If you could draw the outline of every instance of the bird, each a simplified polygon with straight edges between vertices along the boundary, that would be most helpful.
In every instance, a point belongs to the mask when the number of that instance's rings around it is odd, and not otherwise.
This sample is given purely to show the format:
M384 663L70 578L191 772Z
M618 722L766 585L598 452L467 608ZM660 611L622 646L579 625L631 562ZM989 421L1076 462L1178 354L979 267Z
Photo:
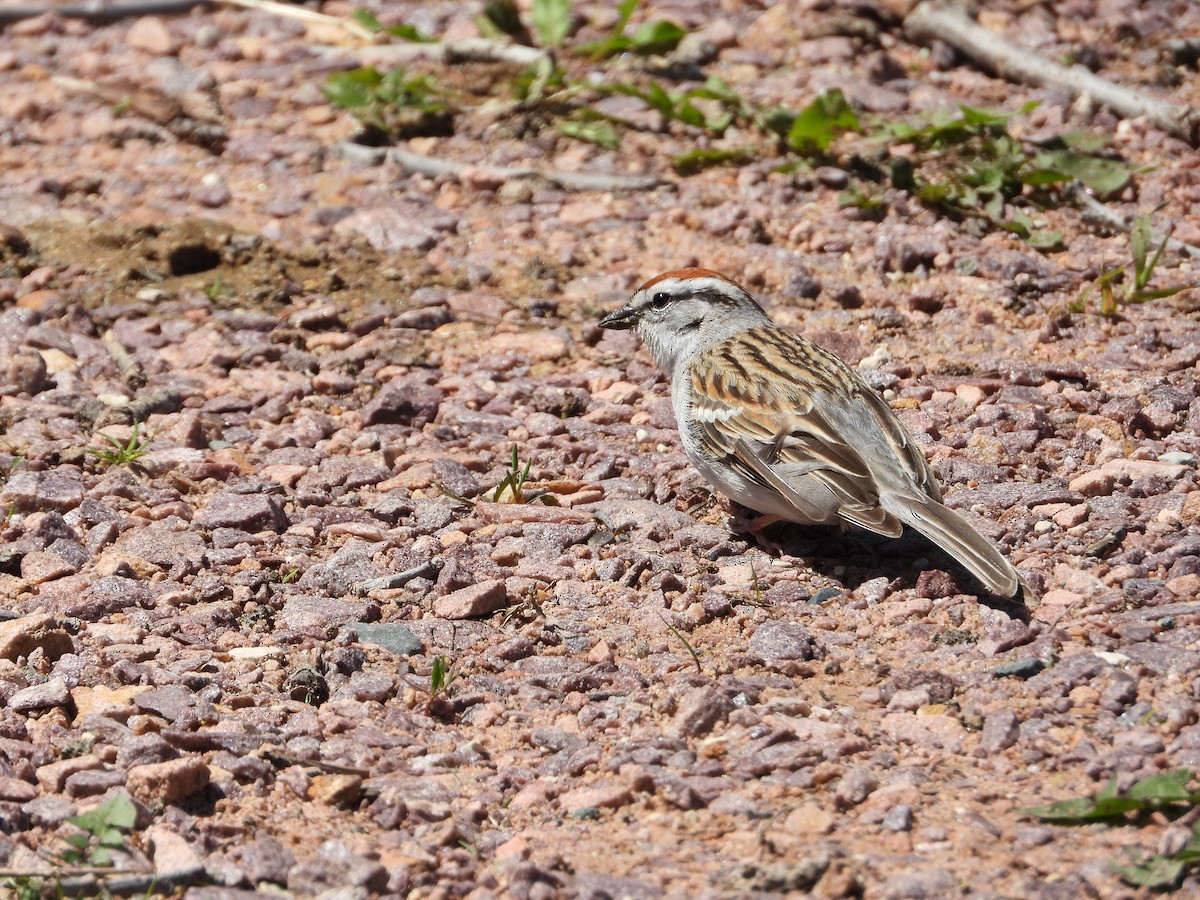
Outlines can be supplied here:
M915 529L960 563L997 597L1014 598L1023 586L1016 568L961 516L944 505L937 481L921 450L884 399L853 368L831 352L778 326L744 287L716 271L693 266L660 274L645 282L623 306L600 319L600 328L636 331L659 368L670 377L672 406L687 457L714 487L738 503L769 518L807 525L854 526L892 539L901 536L904 525Z

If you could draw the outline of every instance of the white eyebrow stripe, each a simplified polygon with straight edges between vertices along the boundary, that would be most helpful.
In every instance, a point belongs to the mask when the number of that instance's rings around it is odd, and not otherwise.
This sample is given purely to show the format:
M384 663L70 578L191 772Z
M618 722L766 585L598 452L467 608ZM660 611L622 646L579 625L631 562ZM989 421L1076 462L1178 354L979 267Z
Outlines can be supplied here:
M663 292L670 294L676 294L685 284L689 291L698 293L707 290L728 291L732 286L728 280L721 278L707 276L682 279L677 277L672 277L664 279L643 290L650 296Z

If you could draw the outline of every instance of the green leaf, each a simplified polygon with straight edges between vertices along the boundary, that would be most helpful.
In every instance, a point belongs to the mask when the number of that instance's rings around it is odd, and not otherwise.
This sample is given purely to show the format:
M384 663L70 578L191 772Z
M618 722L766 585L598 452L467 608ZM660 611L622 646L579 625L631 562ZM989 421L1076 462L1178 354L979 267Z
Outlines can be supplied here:
M1057 176L1057 181L1077 180L1099 194L1110 194L1122 189L1129 181L1131 174L1129 167L1122 162L1064 149L1047 151L1038 154L1032 159L1033 172L1021 176L1023 181L1028 184L1046 183L1050 176ZM1031 175L1042 180L1030 180Z
M783 106L774 106L762 110L760 114L763 125L766 129L782 137L786 137L790 131L797 117L795 113Z
M686 176L695 174L705 169L721 165L732 164L740 165L751 161L757 156L753 148L742 147L725 149L695 149L673 157L671 163L676 172Z
M627 26L630 19L639 4L639 0L623 0L617 5L618 19L611 33L614 36L622 34Z
M689 92L694 96L719 101L731 107L741 107L744 102L740 94L720 78L716 76L710 76L702 87Z
M1062 232L1047 230L1037 230L1030 233L1027 239L1028 244L1033 248L1042 251L1050 251L1062 249L1064 245L1064 236Z
M69 818L70 823L94 835L98 835L108 828L113 827L129 829L135 824L137 811L135 806L127 794L117 793L106 802L85 813Z
M1187 787L1194 775L1186 769L1149 777L1136 782L1125 794L1118 794L1116 779L1111 780L1109 784L1090 798L1075 798L1039 807L1028 808L1021 811L1046 821L1081 822L1110 818L1134 811L1145 811L1159 808L1164 805L1177 803L1200 804L1200 793L1190 792ZM1109 282L1103 282L1102 287L1109 286ZM1103 277L1096 282L1101 283Z
M1113 869L1123 881L1131 885L1153 889L1165 889L1177 884L1182 876L1185 866L1184 862L1173 858L1155 855L1131 865L1113 865Z
M578 121L567 121L559 123L556 130L565 136L600 146L610 150L616 150L620 143L620 137L609 122L601 121L582 122Z
M1174 296L1185 291L1197 289L1200 284L1190 284L1158 289L1142 289L1131 292L1127 298L1127 302L1134 303L1142 303Z
M1152 804L1183 802L1195 804L1200 801L1200 795L1189 790L1187 786L1193 778L1193 773L1187 770L1179 770L1148 777L1137 781L1126 794L1130 799L1143 800Z
M877 212L885 208L885 202L881 196L868 193L858 182L853 182L838 195L838 207L852 207L868 212Z
M541 46L554 48L560 46L568 33L570 25L570 0L533 0L532 11L532 18Z
M351 14L353 19L370 31L377 33L381 32L400 39L416 43L436 43L437 39L424 34L413 26L403 23L391 26L383 26L371 11L363 9L356 9Z
M703 113L693 104L686 97L679 101L674 110L675 117L680 121L686 124L702 128L706 126L707 121Z
M374 102L375 92L384 78L375 67L364 67L352 71L333 73L324 81L323 90L328 100L335 105L347 109L359 109L369 106Z
M665 54L674 49L685 35L686 31L673 23L663 20L645 23L634 32L630 49L641 55Z
M841 89L832 89L821 94L797 115L787 136L788 145L797 152L806 156L817 156L825 153L836 138L842 133L860 128L859 119L846 101Z
M500 34L515 38L523 37L525 30L524 25L521 20L518 8L513 0L489 0L483 7L481 17L477 20L479 24L488 23L483 27L488 30L494 30L492 36Z

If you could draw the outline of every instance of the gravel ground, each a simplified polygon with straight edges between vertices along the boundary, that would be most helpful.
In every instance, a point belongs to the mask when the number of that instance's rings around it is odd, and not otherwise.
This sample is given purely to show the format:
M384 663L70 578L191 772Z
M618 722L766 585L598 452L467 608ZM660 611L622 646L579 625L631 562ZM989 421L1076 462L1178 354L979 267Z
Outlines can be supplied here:
M620 153L477 120L415 147L438 158L594 172L664 174L669 184L631 194L578 193L476 171L430 179L342 155L355 123L326 104L320 82L354 60L350 48L324 53L300 22L223 6L96 25L42 15L0 31L0 606L0 866L49 874L74 815L125 791L139 812L117 867L186 887L188 900L265 896L558 897L742 896L1115 898L1139 896L1110 870L1126 846L1169 852L1187 831L1158 814L1134 824L1046 827L1021 809L1200 762L1200 493L1197 489L1200 334L1194 294L1128 308L1115 320L1067 311L1083 284L1128 255L1127 237L1098 230L1069 209L1045 211L1067 249L1042 255L1007 233L978 234L896 195L878 222L837 206L845 173L777 174L773 159L678 180L666 162L695 138L671 127L628 137ZM777 320L860 364L926 449L949 500L1010 555L1034 591L1026 608L975 596L970 579L916 536L893 542L776 525L761 544L733 529L741 514L713 495L679 450L665 382L633 337L594 325L651 274L688 263L724 270L761 295ZM830 20L870 5L799 2L767 8L732 0L654 7L709 38L720 54L706 67L760 102L802 103L825 86L896 117L959 102L1008 108L1044 101L1014 126L1033 135L1090 127L1143 172L1110 208L1179 222L1176 238L1200 245L1200 156L1149 126L1082 109L1061 92L1014 87L885 31L875 44L825 31ZM1099 73L1181 104L1200 102L1196 62L1170 56L1170 41L1200 31L1200 10L1191 2L986 4L984 23L1054 60L1089 50ZM453 2L397 3L387 13L438 34L471 35L471 18ZM492 501L515 449L530 470L520 503ZM112 441L146 451L123 465L86 451L118 452ZM1196 276L1168 253L1163 283ZM439 656L450 685L431 691Z

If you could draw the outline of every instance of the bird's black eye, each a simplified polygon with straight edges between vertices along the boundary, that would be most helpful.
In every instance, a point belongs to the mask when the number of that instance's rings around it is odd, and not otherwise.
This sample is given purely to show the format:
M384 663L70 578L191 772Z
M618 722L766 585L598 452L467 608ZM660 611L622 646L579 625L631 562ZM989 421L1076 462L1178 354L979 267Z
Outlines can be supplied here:
M670 295L664 292L660 292L653 295L652 304L656 309L663 309L670 303Z

